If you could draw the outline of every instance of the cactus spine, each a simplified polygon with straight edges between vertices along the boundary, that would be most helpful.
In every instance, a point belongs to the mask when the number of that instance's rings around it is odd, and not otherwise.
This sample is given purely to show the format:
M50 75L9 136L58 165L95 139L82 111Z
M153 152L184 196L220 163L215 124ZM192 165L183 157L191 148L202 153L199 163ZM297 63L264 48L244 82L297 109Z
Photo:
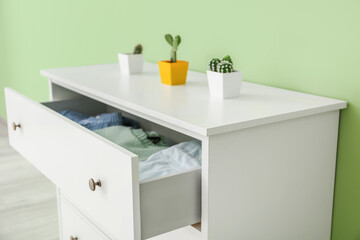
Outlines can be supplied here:
M233 72L233 68L232 64L228 61L221 61L217 66L217 71L221 73L229 73Z
M166 34L165 37L166 40L172 48L171 51L171 58L170 62L172 63L177 61L177 54L178 46L179 46L181 42L181 38L178 34L174 39L171 34Z
M220 62L221 62L220 59L216 58L214 58L209 62L209 66L208 64L210 70L215 72L217 71L217 67Z
M141 44L137 44L134 49L133 54L142 54L143 48Z

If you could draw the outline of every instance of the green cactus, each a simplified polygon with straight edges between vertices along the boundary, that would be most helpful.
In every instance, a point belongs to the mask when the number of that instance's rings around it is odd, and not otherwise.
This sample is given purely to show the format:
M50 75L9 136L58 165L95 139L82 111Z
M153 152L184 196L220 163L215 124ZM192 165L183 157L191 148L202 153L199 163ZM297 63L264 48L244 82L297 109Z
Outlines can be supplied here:
M137 44L134 49L133 54L142 54L143 48L141 44Z
M227 56L223 57L222 61L227 61L231 63L232 65L233 63L230 56L229 55L225 55Z
M171 58L170 62L172 63L177 61L177 54L178 46L179 46L181 42L181 38L178 34L174 39L171 34L166 34L165 37L166 40L172 48L171 51Z
M222 61L218 58L214 58L209 62L209 66L208 64L210 70L216 72L217 70L217 68L218 64Z
M229 73L233 72L233 68L232 64L228 61L221 61L217 66L217 72L224 73Z

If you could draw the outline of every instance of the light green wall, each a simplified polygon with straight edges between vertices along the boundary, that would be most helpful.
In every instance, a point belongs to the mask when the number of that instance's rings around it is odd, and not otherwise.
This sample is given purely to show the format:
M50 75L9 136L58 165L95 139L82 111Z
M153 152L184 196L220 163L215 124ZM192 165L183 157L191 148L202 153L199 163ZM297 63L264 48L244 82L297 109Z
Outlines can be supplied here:
M181 34L183 41L178 53L179 59L190 60L190 68L194 70L205 71L208 59L231 54L237 68L245 72L245 80L310 93L347 100L350 108L342 112L337 172L333 230L333 240L360 240L360 60L360 0L221 0L184 0L180 1L164 0L27 0L0 0L0 115L5 117L3 86L9 86L34 99L43 101L48 98L48 88L47 81L39 75L39 69L116 62L116 53L130 51L136 43L143 43L145 50L145 58L149 61L168 59L170 49L163 38L164 33Z

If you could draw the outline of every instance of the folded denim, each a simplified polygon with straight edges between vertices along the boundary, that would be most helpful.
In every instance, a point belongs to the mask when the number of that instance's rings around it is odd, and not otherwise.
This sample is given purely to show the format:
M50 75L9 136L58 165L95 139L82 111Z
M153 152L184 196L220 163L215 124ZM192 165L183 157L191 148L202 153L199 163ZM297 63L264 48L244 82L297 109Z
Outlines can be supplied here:
M58 112L60 113L60 114L68 118L89 129L90 130L96 130L101 129L107 127L123 125L124 126L128 126L138 130L139 126L139 125L135 120L128 118L122 116L121 113L105 113L95 116L91 116L81 113L75 111L67 110L63 110Z

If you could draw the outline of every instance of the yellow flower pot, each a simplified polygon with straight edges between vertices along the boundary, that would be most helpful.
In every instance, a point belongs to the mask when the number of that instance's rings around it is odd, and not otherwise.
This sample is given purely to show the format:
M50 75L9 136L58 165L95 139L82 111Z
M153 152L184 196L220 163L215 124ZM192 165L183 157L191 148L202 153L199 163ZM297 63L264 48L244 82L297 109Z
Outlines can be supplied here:
M178 85L185 84L187 75L189 62L177 60L177 61L172 63L169 61L160 61L158 62L161 80L163 84L172 85Z

